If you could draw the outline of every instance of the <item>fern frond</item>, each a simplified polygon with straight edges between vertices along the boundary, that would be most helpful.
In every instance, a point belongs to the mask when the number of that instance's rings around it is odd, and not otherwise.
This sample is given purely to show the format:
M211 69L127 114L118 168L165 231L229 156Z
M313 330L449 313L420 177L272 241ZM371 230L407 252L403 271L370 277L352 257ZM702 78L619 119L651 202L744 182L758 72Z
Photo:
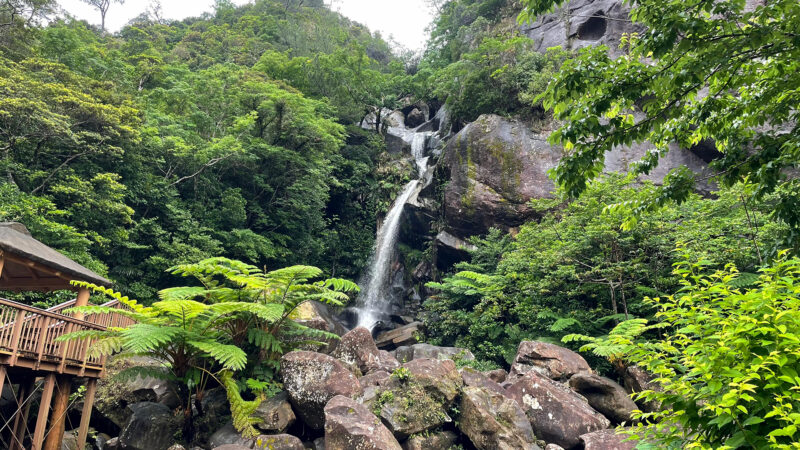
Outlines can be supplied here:
M321 269L312 266L296 265L268 272L267 277L272 279L287 280L294 280L297 282L302 282L319 277L323 273Z
M87 356L92 357L108 356L120 352L125 345L125 341L123 337L119 335L111 335L100 339L99 339L91 343L87 350Z
M359 292L360 290L359 286L355 283L351 281L345 279L335 278L332 278L322 281L320 285L326 288L331 289L342 292Z
M125 340L125 348L129 351L139 353L151 351L169 343L177 336L181 335L184 331L180 328L143 323L139 323L121 331L120 334Z
M187 320L195 318L208 311L209 305L197 301L185 299L181 300L165 300L153 303L152 308L157 311L166 313L174 317Z
M170 372L168 367L164 366L136 366L124 369L115 375L114 379L123 382L133 381L138 378L152 378L165 381L175 381L176 377Z
M198 287L177 287L164 289L158 292L159 298L166 301L183 300L189 300L208 295L208 290L203 287Z
M222 302L207 306L209 310L218 315L223 315L241 312L250 313L255 315L261 319L266 321L272 323L280 319L284 313L284 309L283 305L271 303L272 304L266 304L242 302Z
M230 371L223 371L220 376L222 383L225 388L230 405L232 416L233 424L237 431L245 438L254 438L260 434L253 426L263 421L258 418L252 417L252 415L260 405L261 401L259 397L252 401L246 401L242 399L239 388Z
M90 330L82 330L64 334L59 336L54 340L57 342L61 342L74 340L78 340L99 339L107 337L115 333L104 330L98 330L92 329Z
M218 362L225 368L235 371L241 370L245 367L247 360L247 356L245 352L235 345L226 344L210 341L187 341L188 344L209 355Z
M74 280L70 282L73 286L85 288L96 293L100 293L117 300L128 307L137 312L140 312L146 308L133 299L130 299L122 294L109 288L91 283L82 281Z

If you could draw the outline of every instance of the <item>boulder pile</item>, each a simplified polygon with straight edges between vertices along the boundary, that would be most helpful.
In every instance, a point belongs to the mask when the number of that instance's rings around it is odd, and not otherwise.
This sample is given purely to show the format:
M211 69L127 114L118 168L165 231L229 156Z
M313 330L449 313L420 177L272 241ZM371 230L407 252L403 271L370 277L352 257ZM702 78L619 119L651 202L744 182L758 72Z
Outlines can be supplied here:
M348 332L328 354L309 351L294 351L283 356L280 374L285 390L262 404L254 415L262 420L256 427L264 434L254 439L247 439L238 434L228 419L197 448L220 450L241 450L251 448L337 450L361 449L390 450L445 450L454 447L483 450L589 449L633 449L634 445L615 433L613 426L631 423L631 412L637 408L624 388L612 380L594 374L581 356L570 350L548 343L527 341L521 343L509 374L501 369L483 372L468 367L458 368L457 363L475 359L468 350L420 344L401 346L390 352L379 349L368 330L357 328ZM118 435L105 448L131 448L166 449L175 442L166 427L171 423L169 409L161 403L148 401L128 405L132 412Z

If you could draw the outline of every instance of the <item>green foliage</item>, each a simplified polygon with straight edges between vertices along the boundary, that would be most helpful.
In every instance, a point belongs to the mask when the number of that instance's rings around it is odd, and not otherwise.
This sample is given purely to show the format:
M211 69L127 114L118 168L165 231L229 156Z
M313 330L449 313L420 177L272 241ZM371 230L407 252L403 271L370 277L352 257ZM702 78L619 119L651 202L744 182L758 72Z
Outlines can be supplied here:
M589 340L582 350L621 359L625 364L634 364L654 374L662 389L637 393L638 399L661 402L663 410L653 413L638 413L637 417L654 424L642 424L629 432L649 448L798 448L797 429L800 424L800 378L797 373L800 356L800 293L797 282L800 277L800 259L787 259L785 250L768 266L761 270L761 276L753 288L743 290L733 286L741 275L734 266L709 273L710 261L692 263L687 258L676 264L674 273L680 280L681 287L675 295L644 300L657 310L655 323L651 325L644 320L622 322L604 339L570 336L566 340ZM647 341L639 338L643 332L659 330L661 337Z
M502 364L510 362L521 339L535 339L558 342L563 336L574 333L603 336L620 321L634 317L647 318L654 312L642 299L670 292L677 287L678 279L670 271L676 257L674 249L677 242L686 242L686 248L695 260L708 260L719 268L732 261L745 270L755 271L762 259L774 254L774 238L783 228L767 219L772 203L744 203L750 187L740 186L719 191L715 200L692 195L683 205L669 207L642 217L635 227L622 229L628 215L604 205L648 197L657 187L646 185L634 188L623 178L615 176L591 184L581 198L563 205L558 199L534 201L532 205L543 217L540 221L523 225L514 240L495 230L484 239L473 241L479 246L472 262L458 264L457 273L427 286L439 291L425 302L427 330L436 343L470 348L478 358Z
M779 196L772 215L789 225L788 241L796 250L800 223L798 200L799 179L785 175L800 163L796 94L800 85L800 54L795 31L800 23L800 4L793 0L770 1L751 8L744 0L706 0L690 3L680 0L638 0L632 3L631 18L648 32L623 38L623 55L612 60L605 47L585 48L577 59L566 62L543 96L545 104L563 124L549 137L553 143L562 144L569 152L554 172L554 177L569 195L576 196L587 188L587 181L599 175L605 153L615 146L647 141L654 147L635 168L638 173L649 173L674 142L688 149L696 146L713 147L720 155L711 165L722 184L731 185L746 180L754 185L757 200L773 192ZM685 201L696 179L686 170L675 169L663 186L631 206L633 215L648 213L670 201ZM521 20L533 19L535 15L565 2L561 0L525 0Z
M196 279L202 285L170 288L159 291L159 300L146 307L113 290L81 282L75 284L115 298L129 309L94 306L75 307L67 311L88 314L120 314L130 317L136 323L125 329L113 328L104 331L94 330L71 333L59 339L95 339L90 352L97 355L108 355L121 351L126 354L146 356L163 362L168 370L167 377L178 382L185 415L184 438L191 440L193 435L191 393L201 396L210 379L215 379L225 386L231 402L234 423L240 431L250 434L255 433L249 416L274 380L281 355L300 345L322 339L337 338L334 334L309 328L293 321L294 313L301 304L313 300L336 306L344 305L349 299L348 293L357 292L358 286L348 280L330 279L315 281L323 273L319 268L308 266L294 266L267 272L242 262L223 258L210 258L194 264L179 265L170 269L173 274ZM232 378L234 372L242 373L249 381L248 385L258 399L253 402L243 400L238 385Z

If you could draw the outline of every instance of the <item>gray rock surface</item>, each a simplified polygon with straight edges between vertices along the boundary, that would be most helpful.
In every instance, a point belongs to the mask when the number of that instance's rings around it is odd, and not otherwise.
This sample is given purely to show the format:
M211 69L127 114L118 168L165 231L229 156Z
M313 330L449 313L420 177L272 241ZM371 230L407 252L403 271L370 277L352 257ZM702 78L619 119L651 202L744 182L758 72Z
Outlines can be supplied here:
M401 449L400 445L389 430L383 425L379 419L364 406L347 397L337 396L330 400L325 408L325 450L352 450L356 449L371 450L397 450Z
M516 401L504 395L482 387L467 386L463 389L460 407L461 415L459 423L459 428L479 450L541 450L535 443L535 437L527 417Z
M624 388L609 378L590 373L577 373L569 379L569 386L588 400L590 406L604 415L614 424L619 424L624 422L631 423L631 413L638 408Z
M357 378L340 362L331 356L313 352L295 351L283 356L281 362L281 375L283 379L284 387L296 412L307 426L315 430L322 430L324 425L324 408L330 399L338 395L354 397L361 393L361 388Z
M164 405L152 402L140 402L128 406L133 413L122 431L118 440L120 448L128 450L165 450L174 442L174 431L178 425L174 420L170 409Z
M282 433L295 422L296 417L292 409L287 392L283 391L261 403L252 416L262 420L255 425L259 430L269 433Z
M479 387L502 395L506 395L505 389L498 383L492 380L477 370L467 367L458 370L461 374L465 386L470 387Z
M515 400L526 413L536 436L549 443L555 443L567 449L573 448L579 445L581 435L610 427L610 421L589 406L585 399L568 388L546 377L530 372L507 389L508 395Z
M338 345L333 352L332 356L340 360L348 366L352 365L358 368L362 374L366 374L377 371L385 371L390 372L400 366L399 362L387 352L381 352L376 345L369 330L363 327L358 327L343 335Z
M414 322L380 334L376 337L376 344L378 348L385 349L393 349L402 346L407 346L415 344L418 342L418 337L423 330L423 326L422 322Z
M508 377L512 381L530 372L536 373L555 380L565 380L577 373L584 372L590 372L591 368L582 356L568 349L553 344L536 341L521 341Z

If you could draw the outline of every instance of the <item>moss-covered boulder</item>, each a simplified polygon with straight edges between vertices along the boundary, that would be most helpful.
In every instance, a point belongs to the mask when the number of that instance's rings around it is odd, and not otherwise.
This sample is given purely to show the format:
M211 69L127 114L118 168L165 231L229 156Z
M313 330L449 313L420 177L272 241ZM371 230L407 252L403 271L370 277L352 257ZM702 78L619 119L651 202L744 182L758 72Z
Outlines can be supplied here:
M463 389L461 399L459 428L479 450L540 450L536 444L533 431L526 415L517 402L502 394L486 388L468 386Z
M379 419L364 406L346 396L337 396L330 400L325 408L325 450L349 450L353 449L388 450L400 450L400 445L389 430L383 425Z

